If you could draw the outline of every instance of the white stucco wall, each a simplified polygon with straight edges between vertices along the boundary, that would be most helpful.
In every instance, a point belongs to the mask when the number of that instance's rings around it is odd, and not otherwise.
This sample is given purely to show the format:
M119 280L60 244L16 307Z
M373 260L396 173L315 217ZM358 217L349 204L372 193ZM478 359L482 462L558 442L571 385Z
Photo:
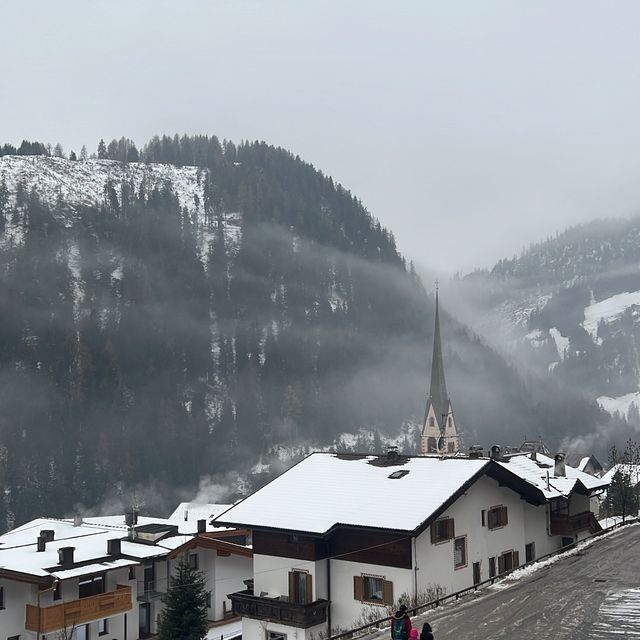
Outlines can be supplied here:
M318 570L317 565L325 561L308 561L297 559L255 554L253 560L254 582L254 594L259 596L263 592L276 595L289 595L288 573L293 570L300 570L310 573L312 577L312 601L317 599L318 582L316 574Z
M393 583L393 597L396 602L403 593L413 594L413 573L411 569L406 569L333 559L331 563L331 620L332 628L351 628L365 611L375 610L380 617L387 615L385 605L365 603L354 598L354 576L367 575L378 576Z
M26 604L36 604L36 587L32 585L6 580L0 579L0 587L4 587L4 600L5 608L0 611L0 638L10 637L16 635L23 637L30 637L25 634L25 628ZM31 636L35 639L35 633Z
M225 611L231 611L231 602L227 596L228 594L246 589L243 580L253 577L253 558L234 555L228 556L217 556L217 552L213 550L207 550L208 562L213 569L207 582L207 587L212 593L212 606L210 610L210 620L221 620ZM226 601L226 609L222 606Z
M546 506L533 507L520 498L518 494L505 487L500 487L496 480L483 476L441 516L454 518L456 537L467 535L467 564L464 568L454 569L454 540L432 545L429 527L417 538L416 545L418 591L437 584L449 592L454 592L472 585L473 581L472 564L480 561L480 577L482 581L489 577L489 557L495 557L511 550L519 552L520 562L525 562L525 544L534 541L542 541L546 535ZM488 522L488 510L499 505L507 506L508 522L506 526L492 530L482 525L481 510L485 510L485 526Z

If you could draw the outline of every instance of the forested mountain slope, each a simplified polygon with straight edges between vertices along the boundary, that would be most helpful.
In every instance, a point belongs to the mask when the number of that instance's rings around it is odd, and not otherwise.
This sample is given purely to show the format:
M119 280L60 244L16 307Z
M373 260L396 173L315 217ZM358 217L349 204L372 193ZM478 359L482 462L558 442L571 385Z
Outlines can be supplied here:
M0 491L0 528L42 513L64 514L81 504L89 507L118 491L159 481L166 494L195 487L201 476L236 470L248 472L260 455L279 444L330 445L338 435L364 428L394 434L405 421L423 417L431 339L433 305L397 250L393 238L348 191L288 152L260 143L233 144L203 137L155 138L138 153L124 140L99 147L99 158L73 161L41 154L0 156ZM443 328L450 392L468 444L518 443L525 433L549 433L552 446L558 439L556 417L568 415L568 432L602 419L596 407L552 387L534 392L502 359L456 322L444 316Z
M612 414L616 411L630 422L629 429L640 428L640 356L638 350L640 334L640 218L601 220L569 229L555 237L534 245L517 257L500 261L490 272L477 272L460 281L462 295L472 301L479 320L475 326L481 333L490 334L489 326L501 327L503 344L523 362L533 364L556 380L583 390L587 397L597 398L599 403Z

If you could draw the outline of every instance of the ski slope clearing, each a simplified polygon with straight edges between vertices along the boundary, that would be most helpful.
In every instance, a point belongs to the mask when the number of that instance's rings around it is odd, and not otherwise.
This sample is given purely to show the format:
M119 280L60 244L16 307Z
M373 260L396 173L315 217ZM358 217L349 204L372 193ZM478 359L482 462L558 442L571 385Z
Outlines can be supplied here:
M412 622L419 630L426 620L434 627L434 636L439 640L469 640L484 639L519 640L525 638L540 640L573 640L578 638L590 640L606 640L612 638L640 638L640 590L637 583L640 570L640 526L632 525L613 532L573 551L541 564L538 568L526 568L513 574L511 578L452 603L414 618ZM389 634L388 629L369 638L385 640Z

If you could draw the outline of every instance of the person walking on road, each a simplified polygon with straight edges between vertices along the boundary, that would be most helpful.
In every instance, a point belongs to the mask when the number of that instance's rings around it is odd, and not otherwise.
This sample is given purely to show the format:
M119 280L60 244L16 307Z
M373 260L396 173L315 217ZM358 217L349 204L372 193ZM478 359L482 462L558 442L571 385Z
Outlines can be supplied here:
M410 619L407 613L407 609L406 605L401 605L397 612L392 616L391 625L391 640L409 640L412 627Z
M426 621L423 625L420 635L420 640L434 640L434 636L432 632L432 628L430 624Z

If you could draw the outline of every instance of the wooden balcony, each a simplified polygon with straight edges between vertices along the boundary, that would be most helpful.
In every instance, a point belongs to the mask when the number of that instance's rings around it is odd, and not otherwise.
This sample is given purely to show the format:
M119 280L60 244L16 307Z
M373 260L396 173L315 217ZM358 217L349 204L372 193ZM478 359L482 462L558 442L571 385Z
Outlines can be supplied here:
M132 607L132 591L130 586L117 585L116 590L72 601L46 607L39 607L31 605L26 605L26 617L25 628L30 631L46 633L85 623L130 611Z
M570 516L566 515L552 514L550 520L550 531L551 535L555 535L572 536L579 532L588 530L591 534L601 530L601 527L591 510Z
M262 620L277 622L290 626L306 629L326 622L329 603L327 600L319 600L306 604L298 604L276 598L255 596L251 590L229 594L232 604L234 615Z

